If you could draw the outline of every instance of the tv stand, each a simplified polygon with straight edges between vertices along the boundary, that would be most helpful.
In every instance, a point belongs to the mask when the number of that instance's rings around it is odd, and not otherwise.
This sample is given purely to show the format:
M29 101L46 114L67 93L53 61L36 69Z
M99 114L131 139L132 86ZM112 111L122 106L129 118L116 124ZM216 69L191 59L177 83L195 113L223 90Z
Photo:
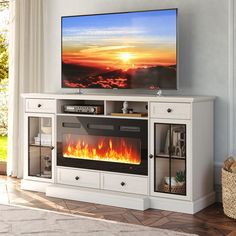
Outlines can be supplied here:
M213 187L213 120L214 97L197 97L142 95L117 95L59 94L22 94L24 101L24 159L24 177L21 183L22 189L45 192L47 196L90 202L134 209L143 210L150 208L168 210L193 214L213 203L215 199L215 193ZM92 120L91 125L82 125L83 129L92 128L98 131L104 128L104 134L109 133L108 137L113 138L112 129L120 130L119 137L139 137L133 132L139 132L141 136L140 140L146 140L146 147L147 153L143 156L146 161L147 172L129 172L116 172L84 167L62 165L57 156L60 150L60 131L57 125L63 120L65 129L70 130L75 135L80 126L79 122ZM75 105L97 105L105 107L100 114L73 114L64 112L63 107L70 104ZM122 114L123 101L126 101L136 114L146 113L146 116L130 117ZM138 124L143 124L148 132L142 132ZM98 127L95 120L99 120L98 124L104 123ZM138 166L143 162L137 161ZM114 148L114 145L110 144L110 148ZM72 159L65 159L71 163ZM118 116L112 115L119 112ZM105 161L106 165L110 163ZM77 163L77 159L73 163Z

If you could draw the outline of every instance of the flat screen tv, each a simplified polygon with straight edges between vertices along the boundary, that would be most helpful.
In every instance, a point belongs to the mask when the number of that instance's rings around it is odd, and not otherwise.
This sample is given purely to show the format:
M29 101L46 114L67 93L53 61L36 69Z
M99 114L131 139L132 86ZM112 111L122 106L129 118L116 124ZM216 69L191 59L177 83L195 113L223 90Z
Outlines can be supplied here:
M163 89L177 89L177 9L168 9L164 10L157 10L133 12L90 15L66 16L61 18L62 45L62 88L81 88L112 89L116 88L121 89L141 89L154 90L158 88Z

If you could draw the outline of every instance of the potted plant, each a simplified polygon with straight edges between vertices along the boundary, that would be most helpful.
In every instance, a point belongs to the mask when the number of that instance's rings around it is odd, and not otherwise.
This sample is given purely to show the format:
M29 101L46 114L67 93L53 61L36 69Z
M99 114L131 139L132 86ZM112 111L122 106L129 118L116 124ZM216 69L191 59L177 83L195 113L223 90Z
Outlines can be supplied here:
M182 170L176 172L176 177L175 177L177 184L177 185L182 186L185 184L186 180L186 172L184 171L180 171Z

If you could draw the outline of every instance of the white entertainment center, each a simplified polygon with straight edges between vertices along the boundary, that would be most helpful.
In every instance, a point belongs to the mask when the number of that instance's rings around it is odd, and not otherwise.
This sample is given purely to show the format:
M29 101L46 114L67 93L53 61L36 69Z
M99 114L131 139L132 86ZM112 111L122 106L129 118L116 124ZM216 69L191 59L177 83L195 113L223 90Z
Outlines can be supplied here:
M34 94L22 94L24 101L24 176L21 182L21 189L45 192L47 196L95 203L141 210L150 208L168 210L193 214L213 203L215 199L215 193L213 187L213 145L214 97L196 97L141 95L102 95L70 94ZM70 138L87 136L90 129L92 138L103 135L103 140L113 137L115 141L119 138L124 140L137 143L137 151L142 158L138 160L132 160L132 164L127 164L127 160L122 163L94 160L81 160L65 157L65 142ZM97 114L68 113L64 111L64 105L80 105L84 106L94 105L103 106L103 111ZM133 110L134 114L146 114L143 116L122 114L122 108L125 100ZM68 149L71 153L72 146L71 140ZM69 131L69 136L65 136ZM113 134L117 134L116 138Z

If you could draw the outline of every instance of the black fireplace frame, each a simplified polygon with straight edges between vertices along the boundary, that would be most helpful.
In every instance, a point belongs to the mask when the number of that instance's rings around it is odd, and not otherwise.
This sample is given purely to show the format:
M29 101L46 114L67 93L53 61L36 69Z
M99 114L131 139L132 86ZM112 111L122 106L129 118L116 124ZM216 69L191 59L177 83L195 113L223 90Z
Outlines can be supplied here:
M141 175L148 175L148 121L143 119L129 119L111 118L93 117L71 116L57 116L57 166L61 166L68 167L88 169L103 171L115 172L132 174ZM131 138L136 138L140 139L141 147L141 161L140 165L122 163L101 161L82 159L63 157L62 144L62 138L63 134L69 134L67 133L74 134L102 136L120 137Z

